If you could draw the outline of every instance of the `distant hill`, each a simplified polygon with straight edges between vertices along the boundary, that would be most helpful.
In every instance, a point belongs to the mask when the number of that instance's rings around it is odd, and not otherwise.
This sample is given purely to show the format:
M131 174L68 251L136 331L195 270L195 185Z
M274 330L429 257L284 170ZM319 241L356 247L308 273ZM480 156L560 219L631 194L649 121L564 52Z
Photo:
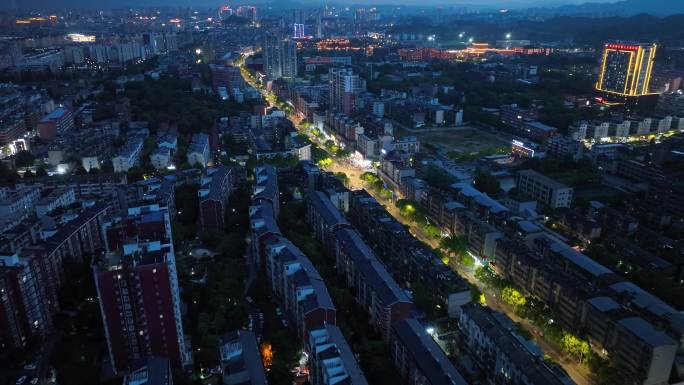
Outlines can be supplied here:
M684 39L684 13L665 17L661 17L645 14L637 14L628 17L618 16L598 19L591 17L568 15L559 16L540 22L522 20L512 28L526 38L534 40L557 39L563 37L572 38L576 43L600 45L603 41L612 39L642 41L658 41L664 44L680 44Z
M593 15L597 16L606 15L610 15L629 16L644 13L662 17L677 14L684 14L684 0L625 0L613 3L587 3L576 5L564 5L551 10L554 14L575 15Z

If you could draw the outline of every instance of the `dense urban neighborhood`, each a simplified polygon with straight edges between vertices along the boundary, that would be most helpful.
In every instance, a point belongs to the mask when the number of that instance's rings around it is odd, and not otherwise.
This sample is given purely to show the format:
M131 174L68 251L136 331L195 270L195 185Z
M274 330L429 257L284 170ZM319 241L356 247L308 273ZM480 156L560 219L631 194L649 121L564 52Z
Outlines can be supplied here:
M14 0L0 6L0 385L295 385L663 385L684 383L684 28L684 5L677 0L629 0L605 3L488 1L481 4L370 4L294 2L222 3L180 1L135 3L30 0L26 5Z

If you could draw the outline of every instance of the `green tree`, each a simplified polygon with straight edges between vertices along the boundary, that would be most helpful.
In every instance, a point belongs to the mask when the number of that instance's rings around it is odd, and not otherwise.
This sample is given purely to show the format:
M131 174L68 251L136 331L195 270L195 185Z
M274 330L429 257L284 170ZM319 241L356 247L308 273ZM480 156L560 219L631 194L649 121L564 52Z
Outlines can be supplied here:
M508 304L515 307L520 307L525 305L527 300L518 290L512 287L505 287L501 292L501 296L502 300Z
M31 152L25 150L21 150L15 154L15 163L16 167L28 167L33 166L33 165L35 158Z
M13 184L19 179L19 175L17 174L16 170L12 169L9 168L6 163L2 162L0 162L0 182L5 183Z
M343 172L337 172L336 174L335 172L335 177L341 181L344 185L348 187L350 182L350 178Z
M102 173L113 173L114 171L114 169L113 164L111 160L106 160L108 161L103 162L101 166L101 169Z
M485 171L478 171L474 179L474 187L480 191L491 195L498 194L501 190L499 182L496 178L489 173Z
M459 257L467 253L468 249L468 240L463 236L459 236L451 235L441 239L439 243L439 247L450 256L455 256Z
M433 164L429 164L425 169L423 178L428 184L432 186L440 189L445 190L449 189L452 184L455 183L456 179L445 171L437 166Z
M136 166L131 168L127 171L127 179L129 183L134 183L138 181L143 180L144 176L143 171L140 167Z

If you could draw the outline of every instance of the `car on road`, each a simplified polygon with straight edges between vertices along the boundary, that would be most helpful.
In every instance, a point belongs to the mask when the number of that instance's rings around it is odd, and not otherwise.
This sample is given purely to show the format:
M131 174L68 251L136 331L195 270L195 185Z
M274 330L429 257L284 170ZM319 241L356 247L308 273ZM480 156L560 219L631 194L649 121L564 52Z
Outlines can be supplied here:
M16 380L15 385L22 385L26 382L27 378L26 376L21 376Z
M278 307L276 307L275 311L278 316L282 316L283 315L282 310Z
M24 370L35 370L37 367L37 363L35 362L30 362L23 366Z
M287 320L283 319L281 320L284 327L288 327L288 323Z
M248 296L244 298L248 301L246 302L253 303L253 300L251 296Z
M34 385L38 384L39 380L37 377L33 377L35 378L31 379L30 384L32 385Z

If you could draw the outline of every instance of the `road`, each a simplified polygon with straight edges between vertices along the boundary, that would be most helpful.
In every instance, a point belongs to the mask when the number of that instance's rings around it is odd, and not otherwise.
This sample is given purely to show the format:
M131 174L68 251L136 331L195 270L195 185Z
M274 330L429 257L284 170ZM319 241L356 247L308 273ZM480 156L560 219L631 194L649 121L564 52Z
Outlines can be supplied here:
M577 360L563 352L556 346L545 339L541 330L528 320L518 317L510 306L500 300L495 293L484 287L480 281L475 278L474 271L466 268L458 268L454 270L462 277L480 289L486 295L486 305L505 314L515 322L520 324L534 335L534 340L542 349L544 353L561 365L575 383L579 385L591 385L590 373L587 367L581 364ZM361 176L365 170L352 164L349 160L333 156L329 153L333 163L324 170L336 173L343 172L349 179L348 188L353 190L364 189L380 203L384 206L387 211L399 222L409 227L411 234L418 239L433 248L439 247L439 240L430 236L417 224L403 217L392 201L383 197L367 186L367 182L362 180ZM321 144L321 148L327 151L318 138L312 136L309 131L300 126L301 118L293 114L289 114L288 119L292 122L299 132L305 134L314 142ZM265 97L266 93L262 88L245 78L248 83L258 89L271 106L275 105Z

